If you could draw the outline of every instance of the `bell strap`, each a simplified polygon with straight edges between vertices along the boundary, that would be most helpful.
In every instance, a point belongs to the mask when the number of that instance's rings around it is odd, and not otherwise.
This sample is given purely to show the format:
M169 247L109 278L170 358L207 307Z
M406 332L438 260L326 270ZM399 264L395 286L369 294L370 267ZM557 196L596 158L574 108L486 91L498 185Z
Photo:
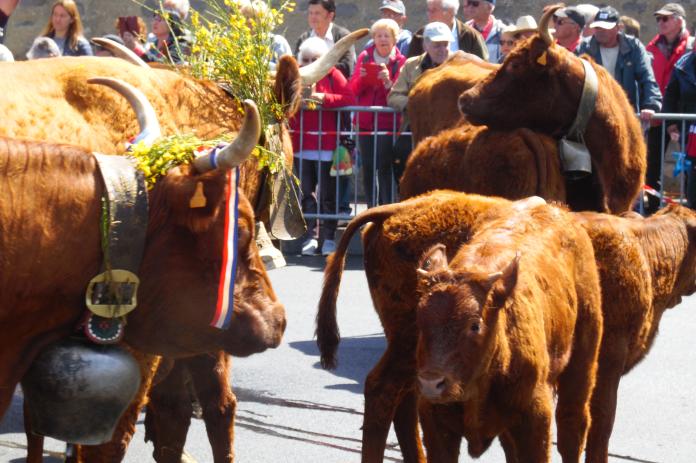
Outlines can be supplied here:
M576 116L568 132L567 138L578 141L582 140L588 122L595 108L598 91L598 78L596 72L588 60L581 59L585 72L585 78L581 98Z

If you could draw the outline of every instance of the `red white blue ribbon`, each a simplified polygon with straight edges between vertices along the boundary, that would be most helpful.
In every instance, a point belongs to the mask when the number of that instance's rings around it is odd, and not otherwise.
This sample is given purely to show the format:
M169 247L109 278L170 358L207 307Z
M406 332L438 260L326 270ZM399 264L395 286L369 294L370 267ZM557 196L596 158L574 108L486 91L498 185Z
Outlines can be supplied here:
M234 286L237 268L238 222L238 205L239 167L229 171L229 183L226 195L225 228L224 233L225 239L223 247L223 259L218 288L218 294L215 313L211 326L221 329L227 329L233 313L234 301Z

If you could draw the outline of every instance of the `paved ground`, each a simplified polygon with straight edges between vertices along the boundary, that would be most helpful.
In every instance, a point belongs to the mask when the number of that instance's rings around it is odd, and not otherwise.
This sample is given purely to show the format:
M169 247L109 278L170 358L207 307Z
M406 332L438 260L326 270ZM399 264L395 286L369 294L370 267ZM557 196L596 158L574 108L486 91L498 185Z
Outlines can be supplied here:
M359 461L363 399L362 392L364 377L383 351L384 341L379 323L372 309L365 278L358 258L351 258L343 279L338 305L339 321L343 338L339 354L340 367L334 372L322 371L318 365L318 354L313 337L313 323L321 284L323 261L320 257L313 258L288 258L290 266L270 272L274 287L286 306L289 321L284 344L276 350L248 358L235 360L233 379L239 402L235 448L238 463L289 462L317 462L338 463ZM696 298L691 297L665 315L657 341L649 357L622 381L619 407L611 447L611 463L641 462L646 463L691 463L696 461L696 352L693 333L696 329ZM0 424L0 462L24 462L25 446L21 415L21 393L18 392L11 409ZM211 462L211 457L204 428L200 421L194 420L186 445L187 451L199 462ZM151 462L151 446L143 442L142 419L126 459L130 463ZM57 462L64 445L60 442L48 440L46 462ZM495 444L478 462L495 463L504 461L502 450ZM392 432L385 461L400 461L400 454ZM554 448L553 462L561 462ZM460 461L472 461L466 455Z

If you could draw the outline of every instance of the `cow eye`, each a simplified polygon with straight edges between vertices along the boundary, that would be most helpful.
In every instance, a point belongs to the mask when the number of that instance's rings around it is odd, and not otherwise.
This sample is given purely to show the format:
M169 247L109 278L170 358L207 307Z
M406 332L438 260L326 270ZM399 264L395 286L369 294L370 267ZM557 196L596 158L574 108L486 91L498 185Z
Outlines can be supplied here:
M474 322L470 325L470 329L472 333L476 333L476 334L480 332L480 323L478 322Z

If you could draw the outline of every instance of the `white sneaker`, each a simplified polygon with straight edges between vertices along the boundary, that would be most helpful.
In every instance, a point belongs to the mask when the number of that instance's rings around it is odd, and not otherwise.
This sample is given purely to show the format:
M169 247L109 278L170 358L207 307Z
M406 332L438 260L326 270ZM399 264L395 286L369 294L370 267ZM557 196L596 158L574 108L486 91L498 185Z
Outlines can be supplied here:
M311 238L307 240L303 243L302 248L301 254L304 255L315 255L318 248L318 243L316 239Z
M332 253L336 252L336 242L333 240L325 240L323 243L322 247L321 252L323 256L327 256Z

